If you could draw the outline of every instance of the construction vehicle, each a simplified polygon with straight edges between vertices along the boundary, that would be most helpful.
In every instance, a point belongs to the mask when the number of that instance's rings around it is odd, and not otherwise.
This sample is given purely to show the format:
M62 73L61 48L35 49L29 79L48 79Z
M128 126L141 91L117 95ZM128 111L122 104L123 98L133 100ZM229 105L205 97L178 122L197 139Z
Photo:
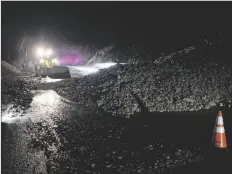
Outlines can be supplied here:
M61 66L59 65L59 61L57 58L53 58L55 57L52 50L51 49L47 49L39 48L37 51L37 55L39 59L36 60L35 64L35 68L36 76L41 77L43 78L47 76L53 78L70 78L71 76L68 67Z

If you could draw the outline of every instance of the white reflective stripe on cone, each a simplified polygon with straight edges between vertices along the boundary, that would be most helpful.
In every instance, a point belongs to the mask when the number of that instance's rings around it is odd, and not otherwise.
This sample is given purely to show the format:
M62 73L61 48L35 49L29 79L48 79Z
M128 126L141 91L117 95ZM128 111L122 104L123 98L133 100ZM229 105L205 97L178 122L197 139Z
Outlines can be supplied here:
M218 117L217 124L222 125L223 125L223 118L222 117Z
M225 131L224 127L217 127L216 130L217 133L225 133Z

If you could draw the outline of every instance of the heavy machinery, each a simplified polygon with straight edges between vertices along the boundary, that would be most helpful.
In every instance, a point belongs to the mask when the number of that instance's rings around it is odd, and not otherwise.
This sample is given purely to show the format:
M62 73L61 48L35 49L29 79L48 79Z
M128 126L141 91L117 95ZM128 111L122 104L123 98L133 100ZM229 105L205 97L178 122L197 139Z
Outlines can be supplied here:
M53 58L55 57L53 51L50 49L38 48L36 53L38 58L35 63L35 68L36 76L42 77L43 78L47 76L53 78L70 78L71 76L68 67L64 67L59 65L59 61L57 58Z

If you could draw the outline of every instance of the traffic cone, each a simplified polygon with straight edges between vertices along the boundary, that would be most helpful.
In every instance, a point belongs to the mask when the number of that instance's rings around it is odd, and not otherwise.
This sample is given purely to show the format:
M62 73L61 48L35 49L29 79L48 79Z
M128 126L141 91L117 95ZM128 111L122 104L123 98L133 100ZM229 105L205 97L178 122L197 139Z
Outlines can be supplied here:
M220 110L218 113L218 116L217 116L214 130L213 141L215 147L220 148L227 148L227 143L226 138L224 125L223 120L222 112Z

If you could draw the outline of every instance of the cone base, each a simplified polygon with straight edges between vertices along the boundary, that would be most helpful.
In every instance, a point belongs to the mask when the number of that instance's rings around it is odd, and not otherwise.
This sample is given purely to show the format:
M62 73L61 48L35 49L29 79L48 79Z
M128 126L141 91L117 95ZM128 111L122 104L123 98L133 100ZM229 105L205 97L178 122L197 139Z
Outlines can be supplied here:
M226 159L229 154L229 152L228 148L219 148L214 146L214 147L211 148L209 156L210 156L211 160L217 161L220 160L218 161L225 159Z

